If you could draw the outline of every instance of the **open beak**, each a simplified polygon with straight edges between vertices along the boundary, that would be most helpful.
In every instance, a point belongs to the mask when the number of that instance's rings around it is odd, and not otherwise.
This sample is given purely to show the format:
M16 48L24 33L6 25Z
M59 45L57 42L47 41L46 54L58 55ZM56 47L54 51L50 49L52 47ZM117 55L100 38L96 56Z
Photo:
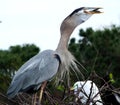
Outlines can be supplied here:
M98 10L103 8L99 7L86 7L88 8L84 8L84 12L88 14L95 14L104 13Z

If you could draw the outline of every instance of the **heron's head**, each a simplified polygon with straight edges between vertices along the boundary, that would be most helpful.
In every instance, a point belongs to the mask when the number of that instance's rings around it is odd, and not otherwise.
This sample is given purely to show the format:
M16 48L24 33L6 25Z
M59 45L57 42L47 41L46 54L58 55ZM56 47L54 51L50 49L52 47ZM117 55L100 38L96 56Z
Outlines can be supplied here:
M81 86L80 87L81 82L79 81L75 83L74 83L73 87L70 88L70 90L76 90L77 91Z
M76 27L87 20L88 19L94 14L96 14L103 13L98 10L102 8L98 7L82 7L80 8L79 8L75 10L68 16L64 19L62 24L61 25L61 29L60 27L61 31L61 32L66 30L69 29L73 31L75 27Z

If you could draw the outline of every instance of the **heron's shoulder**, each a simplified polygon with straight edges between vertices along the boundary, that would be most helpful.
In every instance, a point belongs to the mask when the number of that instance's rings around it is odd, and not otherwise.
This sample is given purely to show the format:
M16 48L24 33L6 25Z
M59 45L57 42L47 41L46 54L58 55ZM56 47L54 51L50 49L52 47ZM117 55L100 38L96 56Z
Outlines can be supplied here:
M59 55L56 51L52 50L45 50L41 52L40 52L32 58L31 59L31 60L35 60L40 59L38 60L43 59L46 60L44 59L49 59L53 58L54 59L55 58L60 59Z
M38 53L37 55L40 56L45 56L48 55L46 56L57 53L53 50L45 50L43 51Z

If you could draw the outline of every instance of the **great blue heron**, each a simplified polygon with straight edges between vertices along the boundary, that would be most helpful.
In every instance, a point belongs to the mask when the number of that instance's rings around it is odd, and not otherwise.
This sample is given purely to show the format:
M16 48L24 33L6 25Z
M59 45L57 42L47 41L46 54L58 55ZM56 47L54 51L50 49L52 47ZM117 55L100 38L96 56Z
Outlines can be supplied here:
M74 90L74 94L76 95L76 100L77 102L79 98L79 102L80 101L82 105L84 104L85 105L103 105L103 104L100 93L98 88L94 82L90 80L86 80L88 81L77 81L71 89L72 90Z
M12 80L12 81L9 88L7 92L8 97L11 98L16 97L14 96L20 92L25 92L29 93L32 89L32 91L37 91L40 87L40 85L43 92L43 90L47 81L52 79L56 74L57 76L58 81L63 78L66 74L69 74L69 70L70 68L74 69L74 71L78 70L77 67L76 61L72 54L68 51L68 42L71 34L76 27L80 24L84 22L94 14L98 13L102 13L98 10L101 8L93 7L83 7L75 10L68 16L64 19L62 23L60 28L61 36L59 43L55 51L51 50L46 50L39 53L33 57L24 64L22 66L16 73ZM42 94L42 92L40 93Z

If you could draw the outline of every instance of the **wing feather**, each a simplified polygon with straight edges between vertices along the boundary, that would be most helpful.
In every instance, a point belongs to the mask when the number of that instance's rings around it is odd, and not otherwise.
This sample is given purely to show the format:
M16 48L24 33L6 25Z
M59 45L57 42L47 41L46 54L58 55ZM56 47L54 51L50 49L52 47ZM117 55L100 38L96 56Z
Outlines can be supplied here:
M30 87L35 88L36 88L43 82L50 79L57 73L59 66L60 63L58 58L56 57L55 56L55 51L50 50L46 50L38 54L26 62L17 72L13 78L13 79L9 88L7 94L9 98L13 98L18 92L23 91L28 91Z

